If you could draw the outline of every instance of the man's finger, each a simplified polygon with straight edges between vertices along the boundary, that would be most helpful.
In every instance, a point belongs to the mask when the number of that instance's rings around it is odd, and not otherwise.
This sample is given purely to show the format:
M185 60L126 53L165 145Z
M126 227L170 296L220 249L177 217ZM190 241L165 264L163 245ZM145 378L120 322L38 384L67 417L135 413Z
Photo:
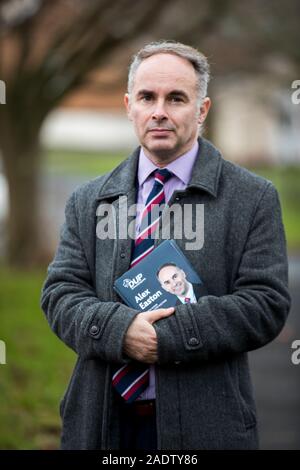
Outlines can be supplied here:
M148 311L143 313L144 319L151 323L151 324L160 319L168 316L174 313L175 309L174 307L170 307L165 309L164 308L151 311Z

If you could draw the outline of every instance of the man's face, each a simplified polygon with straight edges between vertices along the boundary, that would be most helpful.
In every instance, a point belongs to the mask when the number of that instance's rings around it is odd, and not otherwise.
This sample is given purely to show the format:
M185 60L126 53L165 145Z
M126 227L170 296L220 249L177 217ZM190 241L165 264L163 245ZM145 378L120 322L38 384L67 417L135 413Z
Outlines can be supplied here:
M188 288L188 284L186 278L185 272L181 269L175 266L166 266L160 270L158 277L161 285L166 291L170 293L178 296L179 295L183 296L187 294Z
M173 54L159 53L144 60L137 69L132 90L130 96L125 95L125 103L129 117L133 122L137 136L147 155L156 163L167 163L177 158L191 149L198 135L199 124L205 120L210 106L210 100L206 97L200 108L197 103L197 77L193 66L186 60Z

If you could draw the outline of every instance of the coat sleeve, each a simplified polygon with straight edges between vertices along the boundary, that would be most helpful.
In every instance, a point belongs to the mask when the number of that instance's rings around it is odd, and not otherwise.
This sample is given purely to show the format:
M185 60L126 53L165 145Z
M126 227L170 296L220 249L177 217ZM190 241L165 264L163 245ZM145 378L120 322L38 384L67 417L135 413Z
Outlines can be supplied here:
M258 205L248 236L235 280L233 290L227 295L219 297L210 295L200 298L197 304L179 305L176 309L175 314L154 324L158 339L158 364L165 364L177 362L206 361L221 358L227 355L245 352L259 348L271 341L277 336L283 327L290 308L290 299L287 287L288 268L284 230L282 222L280 205L277 192L273 185L269 183Z
M100 358L105 361L124 363L129 362L122 353L122 347L124 336L137 311L117 302L103 302L98 298L94 289L90 270L85 255L79 233L76 211L76 193L74 193L67 203L65 212L66 218L62 228L60 242L54 259L48 269L48 275L42 290L41 303L42 308L53 331L61 340L83 358Z

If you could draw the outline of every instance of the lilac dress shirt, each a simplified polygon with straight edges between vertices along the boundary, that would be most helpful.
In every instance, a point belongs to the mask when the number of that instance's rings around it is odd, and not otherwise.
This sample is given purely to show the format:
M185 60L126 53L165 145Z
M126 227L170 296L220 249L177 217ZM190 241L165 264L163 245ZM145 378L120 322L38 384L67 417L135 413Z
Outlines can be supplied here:
M170 198L175 190L184 190L188 184L191 178L193 166L197 156L199 144L197 140L191 150L181 156L166 166L166 168L174 174L165 184L164 189L166 202L170 201ZM154 183L153 171L157 169L156 165L145 155L142 146L139 157L138 172L138 182L139 186L138 191L138 200L137 198L138 207L136 217L136 234L138 234L140 226L142 210L139 210L139 204L141 208L143 208ZM139 396L138 400L147 400L155 398L155 366L151 364L150 369L149 385L145 391Z

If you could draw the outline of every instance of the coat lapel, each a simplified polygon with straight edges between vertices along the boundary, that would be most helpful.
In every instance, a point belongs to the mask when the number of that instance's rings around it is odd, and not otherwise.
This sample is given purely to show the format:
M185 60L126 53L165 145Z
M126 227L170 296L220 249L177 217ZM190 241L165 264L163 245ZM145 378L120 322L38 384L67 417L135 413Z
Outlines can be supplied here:
M134 225L136 213L133 210L129 216L127 210L135 204L137 191L136 178L139 154L139 147L132 155L118 166L110 175L99 191L97 199L98 213L105 207L110 207L111 211L109 221L114 227L113 237L101 239L97 236L96 245L96 258L97 280L102 284L101 293L105 285L105 291L107 296L107 300L118 300L118 297L113 288L114 281L126 271L130 268L131 253L133 240L128 235L128 229ZM97 217L97 224L101 221L101 217Z

